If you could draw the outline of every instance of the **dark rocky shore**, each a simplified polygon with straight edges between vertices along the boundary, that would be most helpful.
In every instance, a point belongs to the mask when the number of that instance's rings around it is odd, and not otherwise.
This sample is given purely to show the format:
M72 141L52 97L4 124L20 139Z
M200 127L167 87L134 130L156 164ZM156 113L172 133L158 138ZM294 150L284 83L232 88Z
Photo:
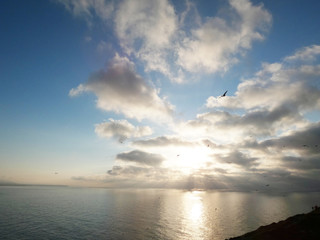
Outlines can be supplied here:
M310 213L304 214L300 214L290 217L286 220L275 223L265 226L260 226L257 230L250 232L238 237L231 238L228 240L281 240L320 240L320 208L316 207Z

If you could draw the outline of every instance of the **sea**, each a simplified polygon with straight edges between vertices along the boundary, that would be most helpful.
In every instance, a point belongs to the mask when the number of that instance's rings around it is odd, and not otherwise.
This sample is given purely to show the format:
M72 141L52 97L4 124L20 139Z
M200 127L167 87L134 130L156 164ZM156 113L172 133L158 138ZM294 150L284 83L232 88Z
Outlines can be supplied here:
M117 189L43 186L1 186L0 191L0 239L116 239L156 239L189 240L204 239L221 240L237 236L256 229L260 226L283 220L293 215L310 212L312 207L320 204L320 192L304 193L289 193L283 194L255 192L251 193L237 192L196 191L165 189Z

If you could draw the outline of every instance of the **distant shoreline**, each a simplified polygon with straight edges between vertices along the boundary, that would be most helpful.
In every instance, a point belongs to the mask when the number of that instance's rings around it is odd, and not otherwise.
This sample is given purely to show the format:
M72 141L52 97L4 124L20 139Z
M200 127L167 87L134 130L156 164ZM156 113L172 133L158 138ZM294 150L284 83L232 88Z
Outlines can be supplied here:
M0 182L0 187L5 186L9 187L12 186L28 187L29 186L50 187L67 187L88 188L97 188L101 189L118 190L166 190L170 189L173 190L179 190L189 192L227 192L248 193L256 194L257 193L266 194L283 195L283 196L294 193L320 193L320 189L314 190L307 190L285 191L257 191L253 190L243 191L231 189L198 189L176 188L161 188L149 187L145 188L137 187L116 187L94 186L87 186L75 185L43 184L27 184L11 182Z
M18 186L21 187L36 186L51 187L68 187L68 185L59 185L43 184L27 184L11 183L0 183L0 187L4 186L5 188L5 186L10 187Z

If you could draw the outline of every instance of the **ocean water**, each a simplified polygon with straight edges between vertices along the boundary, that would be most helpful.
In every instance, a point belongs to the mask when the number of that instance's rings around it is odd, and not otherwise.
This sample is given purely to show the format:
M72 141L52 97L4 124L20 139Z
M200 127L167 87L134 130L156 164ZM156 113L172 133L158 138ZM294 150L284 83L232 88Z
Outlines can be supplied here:
M320 205L320 193L294 193L282 195L262 193L216 192L212 191L193 191L152 189L140 190L126 189L114 190L99 188L47 187L28 186L30 187L0 187L0 239L157 239L171 239L175 240L184 239L192 240L197 239L224 239L240 235L264 225L279 221L296 214L309 212L314 205Z

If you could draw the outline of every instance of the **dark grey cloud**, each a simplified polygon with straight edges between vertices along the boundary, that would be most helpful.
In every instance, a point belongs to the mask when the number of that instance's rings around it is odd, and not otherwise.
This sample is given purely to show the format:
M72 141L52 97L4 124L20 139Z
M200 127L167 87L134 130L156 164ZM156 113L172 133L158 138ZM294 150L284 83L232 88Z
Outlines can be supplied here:
M192 128L203 128L210 132L216 132L223 131L227 135L231 135L236 132L244 136L271 136L275 134L280 128L285 128L292 125L297 123L303 121L303 117L297 112L291 109L290 107L284 105L271 110L265 109L261 109L247 112L243 114L232 114L226 111L213 111L198 115L197 119L189 121L187 124Z
M297 131L292 130L290 135L272 139L267 140L260 143L261 148L266 148L270 147L278 150L293 149L302 152L311 154L312 153L316 154L320 152L320 122L316 122L318 123L313 123L304 129L296 130Z
M215 160L221 163L235 164L245 168L249 168L258 164L257 162L258 158L251 157L239 151L235 151L231 152L226 155L218 154L214 154L213 156Z
M134 151L123 153L117 154L116 159L127 162L132 162L137 163L143 165L151 166L155 167L161 165L161 164L164 160L165 159L161 156L162 155L149 153L137 150L134 150Z
M283 167L296 170L305 171L320 170L320 150L319 153L317 155L311 156L300 156L302 157L284 156L282 159L282 161Z
M286 169L281 166L273 168L245 168L242 172L230 173L219 168L206 169L206 171L199 170L189 175L183 175L177 170L166 168L154 168L139 166L114 166L104 177L95 179L91 177L73 177L73 180L104 183L112 187L168 188L189 189L207 189L235 191L253 191L277 193L280 192L305 191L320 191L320 173L319 169L310 174L310 170L307 174L302 174L294 170Z
M113 166L112 169L107 171L108 174L111 175L115 176L120 175L131 175L136 176L144 174L148 174L148 173L152 172L152 169L147 167L127 166L123 167L119 166Z

